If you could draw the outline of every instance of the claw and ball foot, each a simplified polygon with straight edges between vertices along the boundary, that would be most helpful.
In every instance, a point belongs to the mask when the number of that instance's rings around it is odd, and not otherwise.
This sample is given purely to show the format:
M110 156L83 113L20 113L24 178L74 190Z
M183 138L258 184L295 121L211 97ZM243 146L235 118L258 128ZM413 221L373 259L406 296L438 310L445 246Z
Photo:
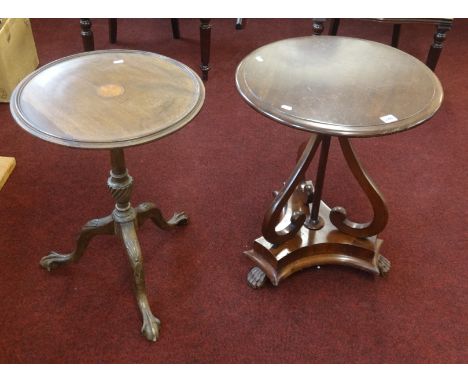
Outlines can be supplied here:
M128 257L133 271L135 287L135 295L142 317L143 323L141 331L146 338L151 341L156 341L159 335L159 329L160 321L152 314L146 294L145 280L143 266L143 258L136 232L135 221L126 222L120 223L120 234L125 246Z
M247 279L248 284L251 288L256 289L261 288L264 284L266 280L266 274L258 267L253 267L248 274Z
M150 218L155 225L164 230L170 230L178 226L187 225L189 220L188 216L183 212L176 212L168 221L164 218L161 211L152 203L147 202L139 205L136 209L138 220L138 224L141 226L146 219Z
M377 262L377 266L379 270L381 276L385 276L390 270L391 266L391 262L386 258L384 256L380 255Z
M141 332L145 338L151 341L155 342L159 337L160 320L153 315L151 311L149 309L142 311L143 324L142 325Z
M75 250L68 254L60 254L56 252L52 252L47 256L43 257L40 261L40 266L50 271L60 265L79 260L83 254L92 238L97 235L104 234L114 234L114 222L112 216L108 216L100 219L94 219L85 224L82 229L77 240Z
M40 266L50 272L51 270L56 268L57 267L61 264L66 263L73 261L74 253L66 254L63 255L56 252L51 252L50 254L44 257L40 260Z
M189 220L188 215L184 212L176 212L167 222L168 225L175 226L183 226L188 224Z

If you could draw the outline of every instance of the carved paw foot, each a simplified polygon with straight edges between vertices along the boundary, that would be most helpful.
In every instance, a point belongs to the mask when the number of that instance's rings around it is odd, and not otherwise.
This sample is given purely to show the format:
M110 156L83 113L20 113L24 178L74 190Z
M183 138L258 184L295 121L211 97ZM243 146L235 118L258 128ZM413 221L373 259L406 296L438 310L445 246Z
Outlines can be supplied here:
M256 289L260 288L264 285L266 278L266 276L264 272L258 267L253 267L248 274L247 279L248 284L251 288Z
M73 254L69 254L63 255L55 252L51 252L50 254L44 257L40 260L40 266L50 271L55 268L61 264L70 262L73 260L72 255Z
M143 320L143 324L141 330L142 334L150 341L154 342L158 339L159 335L160 320L153 316L153 314L148 310L142 314Z
M380 255L377 264L381 277L387 274L390 270L391 266L391 262L386 258L384 256Z
M168 224L172 225L183 226L188 224L189 220L188 215L183 212L176 212L171 218L170 220L169 218Z

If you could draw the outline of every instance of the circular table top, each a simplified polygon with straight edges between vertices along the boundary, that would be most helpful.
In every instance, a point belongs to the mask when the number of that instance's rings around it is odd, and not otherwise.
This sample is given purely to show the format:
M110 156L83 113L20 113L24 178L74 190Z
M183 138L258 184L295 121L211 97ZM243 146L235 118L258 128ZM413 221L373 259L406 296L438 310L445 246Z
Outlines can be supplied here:
M160 55L148 52L128 50L103 50L77 54L54 61L42 67L25 78L17 87L12 95L10 107L12 115L20 126L30 133L44 140L71 147L90 148L115 148L131 146L148 142L163 137L180 129L196 116L203 104L205 92L202 81L191 69L176 60Z
M433 72L417 59L397 49L375 42L353 38L330 36L310 36L283 40L266 45L254 51L244 58L237 68L236 77L237 88L246 101L257 110L275 120L292 127L322 134L353 137L368 137L395 133L418 125L431 117L440 107L443 97L441 84Z

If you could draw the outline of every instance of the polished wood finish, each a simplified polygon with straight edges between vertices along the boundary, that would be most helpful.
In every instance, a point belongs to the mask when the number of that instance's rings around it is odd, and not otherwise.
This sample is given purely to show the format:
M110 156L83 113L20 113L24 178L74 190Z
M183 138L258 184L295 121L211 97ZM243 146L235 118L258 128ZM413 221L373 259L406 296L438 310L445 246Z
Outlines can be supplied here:
M171 219L166 220L159 209L152 203L143 203L134 209L130 202L134 179L128 174L125 162L123 147L149 142L176 131L189 122L200 111L204 98L204 88L201 79L183 64L166 57L146 52L115 50L84 53L64 58L48 64L26 78L16 89L10 106L12 114L20 126L30 133L50 142L72 147L110 149L111 170L107 185L116 205L111 215L90 221L82 228L73 251L66 254L52 252L41 259L40 265L49 271L57 266L77 261L81 258L90 242L97 235L116 235L120 237L127 253L133 273L136 299L143 321L141 332L149 341L156 341L159 335L160 322L152 313L146 293L142 253L136 231L148 218L161 229L168 230L188 223L188 216L183 212L175 213Z
M426 64L433 70L435 70L437 64L441 53L443 48L443 44L446 38L447 32L451 30L452 26L452 19L445 19L438 22L436 26L436 33L434 34L433 43L432 43L426 60Z
M423 23L434 24L436 27L436 31L433 42L430 47L426 60L426 64L430 69L434 71L443 48L443 42L445 41L447 32L451 30L453 22L453 19L443 18L373 18L368 20L389 23L394 23L392 35L391 46L398 47L401 29L401 25L404 23ZM323 32L325 19L314 19L313 30L315 35L319 35ZM340 19L331 19L329 34L335 36L337 35L340 23Z
M359 137L377 136L395 133L419 125L432 116L440 106L443 95L441 84L435 75L416 58L386 45L370 41L345 37L325 36L309 36L290 39L272 43L257 49L246 57L237 68L236 80L238 89L246 101L258 111L286 125L307 131L336 136Z
M12 113L18 124L30 133L48 141L66 146L95 149L125 147L145 143L172 133L183 127L199 112L204 100L204 87L199 77L188 67L170 58L148 52L121 50L110 50L83 53L63 58L42 67L22 81L11 97Z
M208 80L208 73L210 69L209 61L210 61L211 32L212 27L210 23L210 19L200 19L200 41L201 59L201 63L200 67L202 71L202 77L204 80Z
M309 141L295 167L289 179L284 185L282 189L277 193L273 202L264 217L262 228L262 233L266 240L274 245L278 245L288 241L294 237L306 221L307 213L305 209L298 208L291 214L289 223L280 230L276 228L283 217L283 209L297 188L300 182L304 179L305 173L321 142L321 138L317 136L313 136ZM307 198L302 201L305 205ZM306 191L303 196L307 196Z
M405 53L378 43L356 39L325 36L313 36L284 40L264 46L251 53L239 64L236 74L237 88L248 104L274 120L289 126L313 133L307 144L301 146L297 163L288 180L275 197L263 220L262 237L256 239L252 249L244 253L256 263L247 276L248 284L254 288L262 287L267 277L274 286L296 271L312 266L326 264L339 264L352 266L372 273L384 275L390 270L390 261L380 254L381 241L378 237L388 222L388 210L382 194L362 167L351 145L349 137L368 137L390 134L409 129L432 117L442 103L443 93L439 80L424 64ZM373 216L368 222L357 222L348 217L346 209L340 206L330 208L322 199L330 141L334 135L339 139L340 147L348 167L372 206ZM315 184L305 178L306 171L320 147L320 155Z
M159 228L167 230L174 228L179 225L185 225L189 222L187 215L182 212L177 213L170 219L166 221L159 210L152 203L144 203L136 208L131 207L130 200L133 184L133 178L128 174L125 164L123 149L112 149L111 154L111 174L107 184L112 195L116 202L114 211L111 215L104 218L91 220L82 228L74 251L68 254L60 254L54 251L41 259L40 265L49 271L58 266L71 262L77 262L84 253L91 239L98 235L104 234L111 235L117 235L121 238L127 253L134 276L136 298L142 317L143 323L141 331L146 338L151 341L156 341L159 335L160 321L152 314L146 293L142 254L136 231L149 216Z

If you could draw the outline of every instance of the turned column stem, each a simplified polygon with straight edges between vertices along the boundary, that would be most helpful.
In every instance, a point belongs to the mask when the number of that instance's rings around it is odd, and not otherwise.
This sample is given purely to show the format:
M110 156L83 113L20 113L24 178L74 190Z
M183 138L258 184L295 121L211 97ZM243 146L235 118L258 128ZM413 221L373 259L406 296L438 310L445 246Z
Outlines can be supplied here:
M125 163L124 151L120 148L111 150L111 167L110 176L108 180L108 186L110 191L116 202L115 206L117 211L126 211L130 209L130 199L133 181L132 177L128 174Z
M330 144L331 137L326 135L322 137L322 141L319 162L318 166L316 179L314 192L312 200L312 208L310 216L306 226L310 228L321 228L322 225L319 218L319 212L323 189L326 169Z

